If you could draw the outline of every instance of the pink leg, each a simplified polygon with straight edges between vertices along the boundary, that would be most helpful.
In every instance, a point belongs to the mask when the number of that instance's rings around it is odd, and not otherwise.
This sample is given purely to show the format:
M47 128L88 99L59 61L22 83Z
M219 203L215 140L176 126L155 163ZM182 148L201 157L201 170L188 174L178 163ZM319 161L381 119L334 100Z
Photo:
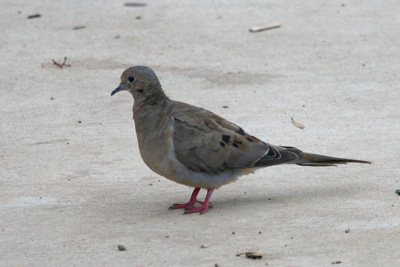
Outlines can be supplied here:
M197 196L201 188L195 188L194 191L193 191L189 202L182 204L174 204L168 209L179 209L183 208L185 209L189 209L193 207L197 201Z
M214 190L215 189L210 188L207 190L207 194L204 202L197 201L198 203L202 203L202 206L198 207L193 207L187 208L187 209L184 214L188 214L200 212L200 214L203 214L207 212L208 210L208 208L212 208L213 207L211 203L210 202L211 197Z
M174 204L168 209L179 209L183 208L187 211L183 214L195 213L198 212L205 213L208 209L213 207L213 205L209 202L214 189L208 189L205 201L201 201L197 200L197 198L198 194L201 189L202 188L195 188L192 194L189 202L182 204ZM196 203L202 204L200 205L202 206L194 208L196 207L194 207Z

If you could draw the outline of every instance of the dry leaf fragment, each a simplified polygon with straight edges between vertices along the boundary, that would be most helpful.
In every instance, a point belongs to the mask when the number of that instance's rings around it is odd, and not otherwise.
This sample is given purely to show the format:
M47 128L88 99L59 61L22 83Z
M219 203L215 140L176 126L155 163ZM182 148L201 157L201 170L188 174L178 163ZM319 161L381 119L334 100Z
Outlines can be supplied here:
M244 252L236 254L236 256L240 256L244 254L245 254L246 257L252 259L260 259L265 255L266 255L265 253L261 252Z
M306 127L302 124L297 122L292 118L294 117L291 117L291 122L292 120L293 125L301 129L304 129Z

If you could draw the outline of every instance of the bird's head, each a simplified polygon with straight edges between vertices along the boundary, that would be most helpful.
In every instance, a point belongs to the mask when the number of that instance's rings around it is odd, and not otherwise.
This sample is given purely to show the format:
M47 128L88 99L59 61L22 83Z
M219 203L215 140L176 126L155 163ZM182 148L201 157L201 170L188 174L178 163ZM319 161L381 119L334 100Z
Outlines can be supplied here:
M121 83L116 89L112 91L111 96L121 91L128 91L133 95L135 102L152 102L157 101L161 98L166 98L159 81L156 75L153 70L147 67L143 66L134 66L125 70L121 76Z

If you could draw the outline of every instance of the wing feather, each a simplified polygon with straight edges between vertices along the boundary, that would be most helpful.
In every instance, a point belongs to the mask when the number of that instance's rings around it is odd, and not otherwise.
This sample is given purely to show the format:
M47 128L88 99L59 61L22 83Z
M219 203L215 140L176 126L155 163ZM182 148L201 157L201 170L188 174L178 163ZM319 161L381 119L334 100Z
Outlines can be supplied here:
M281 157L280 152L275 148L255 137L250 135L238 126L209 111L178 102L178 105L182 105L177 112L173 114L174 122L173 130L174 148L177 159L189 168L195 171L204 171L212 173L219 173L227 169L245 169L255 167L256 163L267 156L274 160Z

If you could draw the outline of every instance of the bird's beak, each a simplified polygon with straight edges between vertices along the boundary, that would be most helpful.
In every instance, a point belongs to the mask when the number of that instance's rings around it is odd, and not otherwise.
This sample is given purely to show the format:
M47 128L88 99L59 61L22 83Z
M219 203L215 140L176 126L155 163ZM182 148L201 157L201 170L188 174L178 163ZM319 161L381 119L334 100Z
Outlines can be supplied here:
M111 96L112 96L117 93L123 90L127 90L126 85L121 83L116 89L112 91Z

